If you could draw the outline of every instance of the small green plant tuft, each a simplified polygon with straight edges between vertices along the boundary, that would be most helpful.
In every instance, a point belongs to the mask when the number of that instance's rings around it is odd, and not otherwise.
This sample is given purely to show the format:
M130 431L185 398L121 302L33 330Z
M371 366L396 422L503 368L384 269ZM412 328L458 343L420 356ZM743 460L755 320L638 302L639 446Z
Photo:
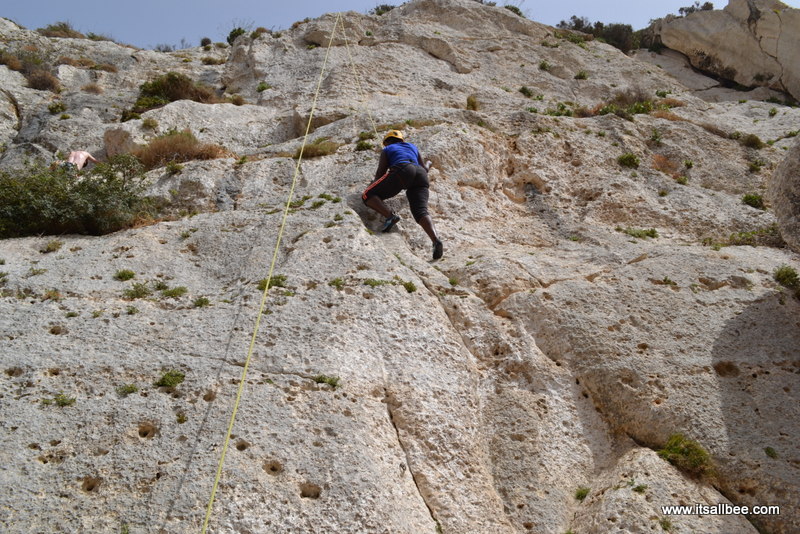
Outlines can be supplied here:
M775 270L773 274L774 280L784 287L796 290L800 290L800 277L795 269L787 265L782 265Z
M640 484L633 487L632 490L633 491L637 493L643 494L648 488L649 487L645 484Z
M123 269L116 272L113 279L120 281L126 281L131 279L135 277L135 272L131 270L127 269Z
M164 290L161 293L163 297L168 298L178 298L182 296L188 292L188 289L184 286L179 286Z
M50 241L40 249L40 253L51 253L60 250L64 243L58 240Z
M632 153L627 153L618 157L617 160L618 164L624 167L631 168L638 168L641 162L638 156Z
M122 397L126 397L131 394L138 392L139 388L134 384L125 384L127 385L122 385L116 388L116 393Z
M333 377L325 375L318 375L313 378L314 382L321 384L326 384L330 385L335 390L339 385L340 377Z
M267 90L273 87L269 84L263 81L261 81L258 85L256 89L259 93Z
M687 438L683 435L678 433L671 435L663 449L658 451L658 455L669 462L682 471L693 476L701 478L712 477L714 473L714 467L709 453L696 441Z
M48 105L48 109L50 113L54 115L62 113L66 111L66 106L64 102L60 100L56 100Z
M173 388L181 384L185 379L185 374L177 370L171 370L164 373L160 379L153 384L157 387Z
M470 95L467 97L466 104L466 109L469 110L474 111L478 111L480 106L476 95Z
M274 287L285 287L286 280L286 276L281 274L277 274L272 276L270 280L266 278L259 281L257 288L261 291Z
M587 71L583 70L581 70L573 77L577 80L584 80L588 79L589 75Z
M659 236L657 230L653 228L649 229L623 228L617 226L616 231L624 233L633 237L642 239L647 238L658 238Z
M152 290L148 286L146 282L140 283L134 283L131 288L125 289L123 292L123 297L128 300L132 300L142 298L146 298L152 294Z
M743 203L754 208L762 210L767 210L762 196L758 194L745 194L742 199Z
M362 151L371 150L375 148L375 145L367 141L362 140L357 142L356 147L356 151Z
M579 487L575 492L574 497L575 495L575 499L582 502L587 496L591 490L590 488L586 487Z
M526 86L522 86L519 90L520 93L529 98L533 97L534 94L532 90Z
M54 397L53 402L58 406L62 407L74 405L76 401L76 397L70 397L62 393L60 393Z
M766 447L764 450L765 453L769 458L776 459L778 458L778 454L773 447Z
M756 149L756 150L764 148L766 145L757 135L753 134L749 134L742 136L739 140L742 145L746 147Z
M335 288L340 291L343 289L345 284L342 278L338 277L329 282L328 285Z
M406 282L401 283L408 293L412 293L416 291L417 289L416 285L411 281L404 281Z
M202 296L197 298L193 301L193 307L198 308L200 308L210 306L210 300L206 297Z

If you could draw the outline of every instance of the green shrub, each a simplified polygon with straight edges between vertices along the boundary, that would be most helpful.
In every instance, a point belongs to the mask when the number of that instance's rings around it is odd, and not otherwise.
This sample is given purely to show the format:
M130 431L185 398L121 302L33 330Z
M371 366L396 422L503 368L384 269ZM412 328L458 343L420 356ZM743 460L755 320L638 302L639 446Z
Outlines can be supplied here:
M362 151L371 150L375 148L375 145L367 141L358 141L356 145L356 151Z
M549 71L552 69L552 65L548 62L546 60L542 60L539 64L539 69L545 71Z
M246 30L240 27L237 27L232 29L226 39L228 44L232 46L238 37L242 35L246 34Z
M392 10L396 6L388 4L380 4L368 12L369 14L374 15L380 16L387 13Z
M763 149L766 145L757 135L753 134L748 134L743 136L739 140L742 145L749 148L758 149Z
M56 405L61 407L70 406L76 402L76 398L70 397L62 393L60 393L54 397L53 401Z
M523 13L520 9L519 7L512 5L504 5L505 8L513 13L518 16L524 18L526 18Z
M742 202L747 205L761 210L767 210L763 200L762 196L758 194L745 194L742 199Z
M617 161L621 166L629 168L638 168L641 163L639 157L632 153L627 153L618 157Z
M56 100L48 105L48 109L51 114L56 114L65 112L67 108L64 102L60 100Z
M144 298L151 295L152 291L145 282L140 283L134 283L131 287L123 291L123 298L128 300L132 300L140 298Z
M263 81L258 84L257 89L256 87L257 92L262 92L271 88L273 86Z
M520 93L529 98L533 96L534 94L532 90L526 86L522 86L519 90Z
M330 281L329 281L328 285L335 288L340 291L342 290L345 284L342 278L336 278Z
M122 397L126 397L131 394L138 392L138 387L134 384L125 384L127 385L122 385L116 388L116 393Z
M188 289L184 286L178 286L173 288L163 290L161 294L166 298L178 298L182 296L188 292Z
M161 378L153 384L157 387L173 388L182 383L185 379L185 373L175 370L170 370L163 374Z
M202 307L206 307L210 305L210 300L206 297L197 297L193 302L193 307L198 308Z
M209 46L212 44L212 40L208 37L203 37L200 42L200 46L204 47Z
M659 237L657 230L653 228L649 229L645 229L625 228L617 227L616 231L624 233L633 237L642 239L647 238L655 238Z
M261 291L274 287L284 287L287 279L286 275L277 274L268 279L266 278L259 281L257 288Z
M715 473L710 455L698 442L687 438L680 434L673 434L662 449L658 451L658 455L669 462L682 471L690 475L701 478L711 477Z
M578 80L585 80L589 78L588 72L584 70L580 70L575 76L574 78Z
M582 502L588 495L591 490L589 489L591 488L583 487L579 487L575 492L575 499Z
M51 169L39 164L9 172L0 172L0 237L15 237L38 234L67 234L72 233L100 235L126 228L138 221L154 215L157 211L153 201L142 196L145 190L142 166L132 156L120 155L96 166L90 171L79 177L58 167Z
M197 83L187 76L176 72L170 72L158 77L141 85L139 96L131 112L139 113L162 106L174 101L183 100L190 100L203 103L217 103L221 101L216 95L212 88L202 84Z
M790 289L800 290L800 277L795 269L787 265L782 265L775 270L773 274L774 279L781 285Z

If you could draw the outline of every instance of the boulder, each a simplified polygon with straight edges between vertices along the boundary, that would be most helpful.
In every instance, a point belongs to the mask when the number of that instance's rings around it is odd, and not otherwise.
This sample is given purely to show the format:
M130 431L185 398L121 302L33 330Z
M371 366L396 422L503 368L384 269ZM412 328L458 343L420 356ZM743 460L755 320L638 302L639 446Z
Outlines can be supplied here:
M783 161L774 172L769 187L769 195L782 236L788 245L797 252L800 252L800 142L796 142L786 155Z
M777 0L731 0L723 10L697 11L685 17L668 17L657 22L654 28L655 34L666 47L687 55L694 67L717 76L745 86L764 86L790 93L795 99L800 99L800 10L788 6Z

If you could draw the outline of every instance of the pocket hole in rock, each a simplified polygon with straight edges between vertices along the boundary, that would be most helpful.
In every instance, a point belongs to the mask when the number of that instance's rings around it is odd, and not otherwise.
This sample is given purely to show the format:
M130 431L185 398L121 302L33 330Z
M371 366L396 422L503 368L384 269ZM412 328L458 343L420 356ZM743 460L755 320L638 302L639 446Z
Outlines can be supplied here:
M150 439L154 437L158 429L153 424L148 422L144 422L139 424L138 430L138 434L140 438L145 439Z
M300 488L301 492L300 494L302 498L319 499L321 492L321 487L315 484L306 482L308 483L301 484Z
M271 460L264 463L263 467L266 472L272 475L278 475L283 471L283 467L281 463L275 460Z
M82 486L82 490L90 493L99 491L99 488L101 484L102 480L101 478L87 476L83 480Z

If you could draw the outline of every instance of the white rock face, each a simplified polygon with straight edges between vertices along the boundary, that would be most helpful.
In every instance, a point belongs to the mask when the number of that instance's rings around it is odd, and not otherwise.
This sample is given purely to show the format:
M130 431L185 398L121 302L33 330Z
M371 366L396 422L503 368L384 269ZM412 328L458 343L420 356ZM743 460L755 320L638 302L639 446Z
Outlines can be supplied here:
M673 17L660 20L654 30L666 47L686 54L695 67L746 86L766 86L790 93L796 100L800 98L800 11L777 0L729 0L728 5L721 11L699 11L682 18Z
M770 185L769 190L778 223L785 241L796 251L800 253L800 143L795 143L774 173Z
M755 101L710 103L694 96L695 84L596 41L579 45L554 36L552 28L470 0L416 0L381 16L345 15L346 40L330 14L272 36L241 37L229 51L193 49L167 54L72 39L45 39L4 22L0 29L5 48L36 39L59 55L132 58L98 79L101 95L81 90L85 68L59 68L66 90L59 95L27 88L23 78L0 68L4 90L20 103L18 115L2 118L8 145L0 160L0 172L19 172L26 157L79 147L102 152L124 151L172 128L191 130L201 141L225 145L235 157L186 162L179 174L150 170L148 194L168 202L172 219L103 236L35 236L0 240L0 531L197 533L202 525L248 351L253 348L208 530L217 533L617 533L627 532L792 533L800 530L798 461L800 301L772 279L778 265L800 266L800 257L775 235L791 191L768 189L796 173L798 109ZM443 260L432 262L430 242L413 220L402 194L387 202L403 219L388 235L359 198L376 169L378 153L356 145L373 128L400 127L432 162L430 208L446 248ZM178 101L143 114L156 129L118 117L135 102L139 84L173 70L245 98L245 106ZM717 471L713 480L695 480L655 454L675 432L695 440L708 451ZM626 118L592 113L625 91L657 102L667 91L673 107ZM780 505L780 515L671 515L663 506L697 504ZM330 155L292 159L311 117L310 144L324 137L341 145ZM265 306L258 285L268 275L287 203L291 201ZM771 190L767 211L744 205L742 196ZM153 385L169 370L184 372L185 380L173 388ZM314 90L332 34L333 45L312 118ZM47 111L53 100L64 101L67 120ZM229 53L225 65L204 65L202 57ZM771 143L761 149L743 144L749 133ZM133 284L144 284L152 294L132 299ZM636 169L618 163L628 153L639 159ZM63 243L56 252L41 252L55 239Z

